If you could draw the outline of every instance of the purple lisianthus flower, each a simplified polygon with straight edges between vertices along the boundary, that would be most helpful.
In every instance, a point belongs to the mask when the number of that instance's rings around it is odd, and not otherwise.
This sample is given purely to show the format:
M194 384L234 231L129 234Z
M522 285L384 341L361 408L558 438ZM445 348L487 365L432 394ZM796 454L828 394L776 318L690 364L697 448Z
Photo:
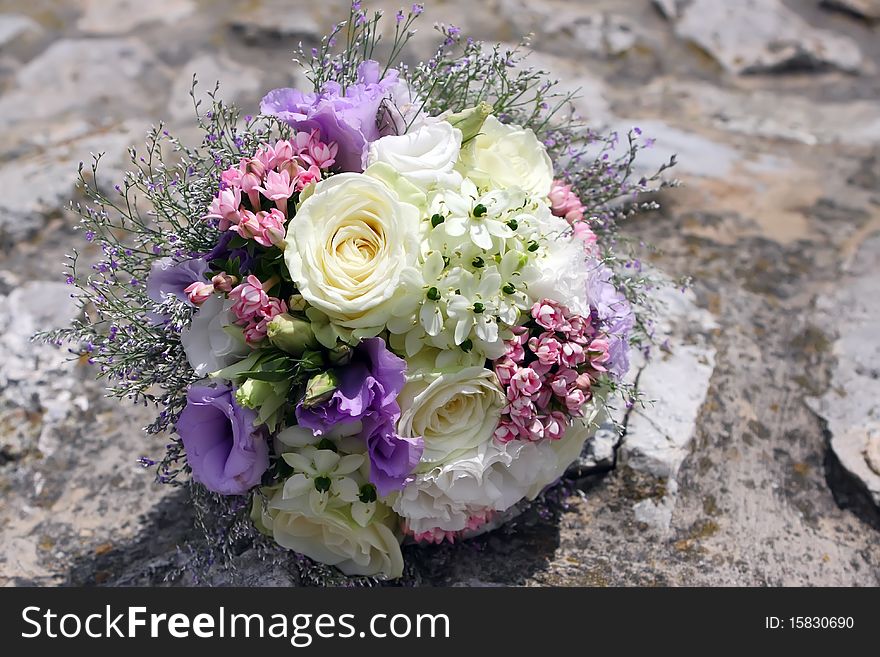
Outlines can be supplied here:
M205 282L209 264L204 259L193 259L177 262L170 258L162 258L155 261L152 265L146 281L146 289L148 297L157 304L164 302L167 296L173 296L192 306L184 291L192 282ZM158 324L169 318L154 312L150 312L146 314L151 323Z
M233 389L227 385L197 385L190 386L187 395L187 405L181 413L176 426L187 453L187 458L194 480L213 492L225 495L242 495L260 482L263 474L269 466L269 448L262 429L254 426L256 411L239 406L236 402Z
M629 369L629 337L635 322L635 317L630 304L624 295L612 282L612 271L606 266L597 263L588 270L586 282L587 297L599 320L601 330L607 334L609 339L609 356L608 371L618 378L622 378Z
M421 458L423 443L422 438L405 438L398 435L394 428L400 416L400 408L396 400L405 383L406 363L388 350L382 338L369 338L361 341L354 350L351 362L336 371L338 385L329 401L307 408L301 402L296 409L297 423L319 435L329 433L343 426L352 425L359 429L358 433L366 442L371 465L369 478L382 496L402 487Z
M382 102L392 88L398 84L398 72L390 68L380 80L381 71L379 62L368 60L359 65L357 82L347 87L343 93L341 86L335 81L326 82L320 93L306 93L290 88L281 88L270 91L261 101L261 112L265 115L273 115L300 131L319 130L323 143L334 142L339 146L335 164L340 171L363 171L364 160L369 143L379 138L377 115Z

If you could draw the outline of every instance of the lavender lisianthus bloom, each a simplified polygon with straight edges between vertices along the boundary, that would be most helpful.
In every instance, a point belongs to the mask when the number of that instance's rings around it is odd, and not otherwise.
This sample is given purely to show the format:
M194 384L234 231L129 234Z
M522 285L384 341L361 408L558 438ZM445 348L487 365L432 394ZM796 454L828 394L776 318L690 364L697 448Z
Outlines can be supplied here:
M600 321L602 329L609 337L609 357L608 369L616 378L622 378L629 369L629 336L636 320L631 306L625 296L612 282L612 271L606 266L597 263L588 270L586 282L587 299Z
M204 260L199 258L176 262L170 258L162 258L155 261L152 265L146 281L146 289L148 297L157 304L164 302L167 296L173 296L186 303L192 305L184 291L192 282L205 282L209 264ZM147 319L154 324L160 324L169 317L153 312L147 312Z
M187 393L187 405L181 413L176 425L177 431L181 437L194 480L213 492L225 495L242 495L259 483L269 464L269 454L268 445L262 429L254 426L256 411L239 406L236 402L232 386L220 383L212 385L192 384Z
M340 171L363 172L363 162L369 143L380 137L377 121L377 115L383 100L398 83L398 72L390 68L380 80L380 64L372 59L359 65L357 82L347 87L344 92L336 81L327 82L322 88L320 93L307 93L291 88L281 88L270 91L261 101L261 112L265 115L273 115L300 131L319 130L321 139L324 143L336 142L338 148L335 164Z
M337 371L338 386L329 400L308 408L301 403L296 408L297 423L319 435L330 433L341 425L360 423L359 434L366 442L371 465L369 478L382 496L402 487L421 458L423 443L422 438L403 438L394 430L401 411L396 399L405 383L406 362L390 352L381 338L370 338L361 341L353 352L352 360Z

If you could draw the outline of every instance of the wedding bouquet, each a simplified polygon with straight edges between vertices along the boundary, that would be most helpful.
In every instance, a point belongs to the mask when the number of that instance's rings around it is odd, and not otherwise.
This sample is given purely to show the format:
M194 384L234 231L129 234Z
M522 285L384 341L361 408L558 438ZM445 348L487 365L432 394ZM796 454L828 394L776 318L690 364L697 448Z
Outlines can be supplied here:
M189 481L196 489L246 502L253 527L286 548L352 575L398 578L403 571L402 541L437 543L468 536L524 500L532 500L567 471L623 386L630 344L641 335L633 305L639 298L639 266L613 251L616 221L641 207L632 198L652 181L627 181L641 143L636 129L621 146L616 135L601 138L574 120L570 98L523 61L523 48L489 47L463 38L455 27L438 26L441 42L432 58L416 66L390 65L373 59L381 38L381 14L368 15L355 1L350 17L309 53L299 52L310 87L270 90L255 118L217 101L198 118L206 136L197 148L186 148L160 126L152 131L145 152L130 151L134 168L111 193L93 176L81 176L90 203L78 204L87 240L99 242L104 256L85 275L73 255L69 279L84 312L72 328L48 335L99 366L113 394L161 407L148 433L173 431L164 460L156 464L160 481ZM384 61L397 61L423 9L416 5L396 15L394 37Z

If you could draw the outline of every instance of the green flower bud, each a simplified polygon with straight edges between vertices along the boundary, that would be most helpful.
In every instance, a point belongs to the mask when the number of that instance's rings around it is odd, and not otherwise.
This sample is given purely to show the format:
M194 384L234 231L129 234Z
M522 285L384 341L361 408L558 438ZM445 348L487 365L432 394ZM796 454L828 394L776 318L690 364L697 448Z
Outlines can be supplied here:
M308 408L322 403L330 399L337 388L338 384L338 380L335 374L331 370L312 377L307 383L306 388L305 396L302 403L303 407Z
M451 124L462 132L462 142L464 143L476 137L480 132L486 119L493 111L492 105L482 102L476 106L450 115L447 120Z
M244 381L237 389L235 393L236 400L240 406L252 409L258 409L268 400L276 395L275 387L273 383L249 378Z
M310 322L296 318L284 312L271 319L267 327L267 336L270 342L279 349L296 356L300 355L307 349L314 349L318 347Z

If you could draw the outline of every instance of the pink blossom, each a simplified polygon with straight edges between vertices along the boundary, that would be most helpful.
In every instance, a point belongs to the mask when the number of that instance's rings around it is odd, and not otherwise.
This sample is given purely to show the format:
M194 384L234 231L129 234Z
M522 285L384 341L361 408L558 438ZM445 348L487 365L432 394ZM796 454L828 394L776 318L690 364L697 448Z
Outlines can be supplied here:
M502 443L506 443L518 438L519 434L519 430L514 423L502 420L499 424L494 433L495 439Z
M240 162L240 169L242 170L241 185L242 189L247 195L251 205L251 209L255 211L259 211L261 206L259 191L262 184L266 169L265 164L256 158L249 159L245 158Z
M269 297L263 289L262 284L256 276L249 275L246 280L234 288L228 295L234 302L231 309L241 324L249 323L269 302Z
M235 167L231 167L221 173L221 181L224 187L231 188L240 187L242 174L241 170Z
M585 220L581 221L576 221L573 225L573 237L582 241L586 250L591 250L598 240L596 235Z
M279 172L273 171L269 171L266 175L263 186L256 188L266 197L275 202L277 207L282 213L286 213L287 209L287 200L295 193L297 182L291 180L290 173L286 170Z
M539 392L542 384L539 376L531 367L522 367L512 377L509 383L508 392L508 399L514 399L520 395L531 396Z
M556 440L560 439L564 436L569 425L569 421L565 414L560 411L553 411L543 418L544 437L552 440Z
M267 334L268 326L268 322L265 320L261 320L257 321L251 321L245 328L243 332L245 339L248 344L254 345L264 340Z
M539 411L543 411L547 409L553 395L553 389L548 385L544 385L541 389L538 394L532 397L534 404Z
M525 352L518 338L506 342L505 345L506 349L505 353L505 357L516 363L522 363L525 357Z
M591 325L588 319L580 315L570 315L568 318L568 328L565 333L568 339L582 345L586 345L589 341L589 336L593 330Z
M583 373L578 375L575 384L577 387L585 392L589 391L592 386L593 381L588 372Z
M264 247L276 246L283 249L285 234L285 228L284 224L286 219L283 213L278 208L274 208L268 212L261 212L260 222L261 230L260 234L253 238Z
M221 190L213 200L206 215L202 218L206 220L213 219L220 221L218 227L221 231L228 230L230 226L238 223L239 219L239 210L241 203L241 190L234 188Z
M270 320L278 315L287 312L287 304L281 299L274 297L268 297L267 301L260 309L260 313L265 320Z
M554 181L549 195L549 199L551 203L551 209L554 215L565 218L571 224L582 221L585 208L576 194L572 189L571 185L559 180Z
M283 166L297 155L292 144L287 140L279 140L269 148L273 156L272 161L272 168L279 168Z
M536 416L529 420L525 428L527 438L532 441L538 441L545 437L545 429L541 419Z
M536 415L536 409L531 399L523 396L512 400L505 408L504 411L518 427L525 427L528 422Z
M311 165L308 169L302 170L298 173L295 182L296 191L301 191L310 184L315 183L321 180L321 170L315 165Z
M314 141L318 140L319 135L319 131L316 129L309 132L301 131L296 133L291 142L294 151L298 156L308 152L310 144Z
M580 416L582 412L581 407L586 403L587 399L585 394L582 390L575 388L567 394L564 400L565 405L570 414L574 416Z
M262 229L260 220L256 213L247 210L242 210L240 214L240 220L237 225L232 226L231 230L235 232L244 239L254 239L256 235L260 234Z
M211 279L215 290L219 292L230 292L238 280L237 277L228 274L224 272L216 275Z
M558 371L550 383L550 386L554 394L560 397L565 397L568 393L577 378L578 374L575 370L565 368Z
M549 365L557 364L562 346L553 333L547 332L538 337L532 337L528 343L530 349L537 357L542 364Z
M495 361L494 370L499 381L502 386L507 386L511 379L518 369L517 364L510 358L505 356Z
M566 342L562 347L560 355L560 361L562 365L569 367L575 367L583 363L587 360L587 356L583 346L575 342Z
M567 309L557 302L547 299L542 299L534 304L531 309L531 315L540 326L551 331L562 331L566 329L568 325L566 319Z
M610 358L609 349L609 343L607 339L603 338L597 338L592 341L587 349L589 356L590 364L592 368L600 372L606 372L605 362L606 364Z
M510 330L516 338L520 344L524 345L528 342L529 338L529 331L527 327L523 326L513 326Z
M210 297L215 292L214 287L212 284L196 281L191 284L184 289L184 292L191 303L195 305L200 305Z
M326 144L316 140L310 140L308 148L308 152L303 154L303 159L307 162L321 169L327 169L335 163L335 159L338 151L338 146L336 143Z

